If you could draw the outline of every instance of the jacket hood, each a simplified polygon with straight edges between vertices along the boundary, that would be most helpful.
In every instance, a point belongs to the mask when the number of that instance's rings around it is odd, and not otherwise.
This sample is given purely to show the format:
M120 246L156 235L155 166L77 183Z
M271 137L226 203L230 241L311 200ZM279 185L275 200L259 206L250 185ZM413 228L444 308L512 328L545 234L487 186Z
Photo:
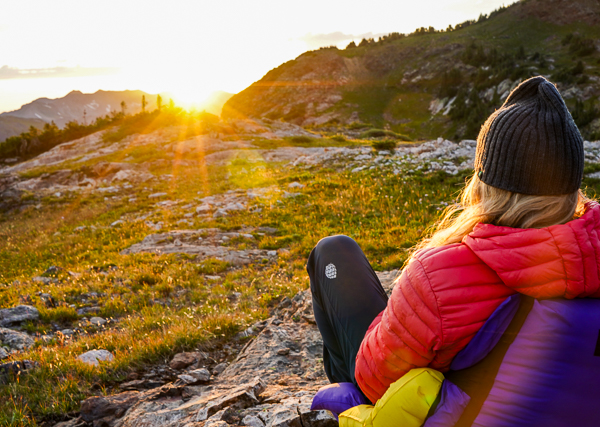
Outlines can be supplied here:
M520 293L540 299L560 297L568 298L583 297L600 297L600 205L591 201L586 208L586 212L579 218L566 223L538 229L522 229L484 224L478 224L474 229L463 241L483 262L496 272L505 285Z

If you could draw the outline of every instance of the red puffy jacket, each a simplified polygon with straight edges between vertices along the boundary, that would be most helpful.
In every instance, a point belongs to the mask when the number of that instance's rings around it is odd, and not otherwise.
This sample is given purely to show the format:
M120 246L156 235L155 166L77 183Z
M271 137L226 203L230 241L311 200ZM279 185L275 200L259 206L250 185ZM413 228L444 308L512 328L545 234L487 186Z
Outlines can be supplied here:
M509 296L517 292L540 299L559 297L569 298L600 297L600 205L590 201L583 216L564 224L538 229L521 229L480 224L460 243L420 251L413 257L400 276L385 310L373 321L363 340L356 359L356 379L361 389L372 402L376 402L389 386L412 368L431 367L443 372L448 369L455 355L466 346L497 307Z

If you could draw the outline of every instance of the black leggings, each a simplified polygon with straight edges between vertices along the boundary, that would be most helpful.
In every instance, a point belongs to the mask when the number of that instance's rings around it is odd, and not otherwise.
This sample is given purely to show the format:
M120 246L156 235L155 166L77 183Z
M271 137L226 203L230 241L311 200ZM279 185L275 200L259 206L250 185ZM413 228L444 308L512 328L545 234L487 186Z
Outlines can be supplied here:
M351 237L338 235L321 239L310 254L307 265L311 288L315 319L324 341L323 355L325 371L330 382L352 382L358 387L355 378L355 360L361 343L370 324L386 307L388 298L377 276L359 246Z

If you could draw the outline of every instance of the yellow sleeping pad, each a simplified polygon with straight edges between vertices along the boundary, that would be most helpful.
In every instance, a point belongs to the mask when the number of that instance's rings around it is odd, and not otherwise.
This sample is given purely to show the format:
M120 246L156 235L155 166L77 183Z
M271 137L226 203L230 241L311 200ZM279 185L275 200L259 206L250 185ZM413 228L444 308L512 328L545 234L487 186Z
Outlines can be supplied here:
M444 377L441 373L433 369L425 368L419 368L410 371L391 385L383 396L377 402L375 406L367 405L360 405L349 409L339 415L339 421L340 427L420 427L424 422L432 405L440 391Z

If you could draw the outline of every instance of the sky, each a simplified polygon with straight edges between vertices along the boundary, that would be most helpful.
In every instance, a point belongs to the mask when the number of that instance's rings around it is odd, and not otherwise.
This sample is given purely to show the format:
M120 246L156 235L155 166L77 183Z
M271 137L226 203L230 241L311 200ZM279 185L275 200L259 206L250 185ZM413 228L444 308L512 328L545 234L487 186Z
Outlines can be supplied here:
M293 2L284 0L165 0L0 0L0 112L13 110L39 97L58 98L75 89L89 94L98 90L140 89L150 93L171 92L179 105L200 101L216 90L236 93L258 80L271 69L298 56L305 51L333 45L343 48L350 42L394 32L410 33L419 27L445 28L489 12L512 1L488 0L306 0Z

